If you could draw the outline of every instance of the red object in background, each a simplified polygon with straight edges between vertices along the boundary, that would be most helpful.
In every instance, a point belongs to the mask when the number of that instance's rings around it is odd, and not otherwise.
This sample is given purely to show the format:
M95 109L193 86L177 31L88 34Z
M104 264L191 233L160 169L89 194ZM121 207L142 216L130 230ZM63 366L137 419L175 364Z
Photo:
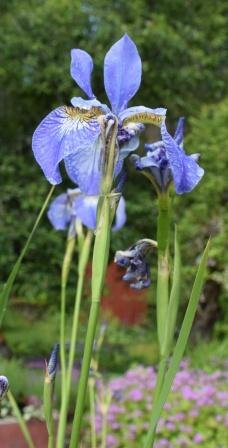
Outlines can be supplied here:
M0 448L27 448L28 446L25 440L21 431L20 427L17 422L10 419L9 420L5 419L0 422ZM47 447L48 443L48 438L46 426L44 422L37 420L33 419L26 423L30 433L34 442L35 448L42 448Z
M113 261L108 267L105 286L105 292L102 301L102 308L104 312L110 313L125 325L134 325L142 323L145 319L147 312L148 301L146 295L146 290L141 290L141 291L130 288L129 284L121 279L122 278L126 270L117 266Z

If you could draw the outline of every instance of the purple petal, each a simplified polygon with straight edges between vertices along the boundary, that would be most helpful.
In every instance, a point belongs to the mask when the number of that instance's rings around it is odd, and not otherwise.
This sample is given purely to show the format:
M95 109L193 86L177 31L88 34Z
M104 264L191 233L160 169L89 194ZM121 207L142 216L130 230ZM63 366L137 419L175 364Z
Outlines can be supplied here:
M62 180L58 166L63 159L71 154L75 154L94 142L97 138L100 132L100 126L97 117L102 114L100 108L91 106L89 110L70 107L59 107L45 117L35 131L32 142L32 147L36 160L41 167L48 181L52 184L58 184Z
M156 125L160 127L165 120L166 113L166 109L164 108L160 108L152 109L142 106L135 106L137 107L132 107L125 110L119 114L119 118L124 126L128 123L145 123L152 124Z
M121 229L124 225L126 222L127 217L126 216L126 205L124 198L121 196L117 207L115 220L114 224L112 228L113 231L117 231Z
M161 131L163 140L169 161L169 162L173 177L176 193L181 194L192 191L198 183L202 177L204 173L204 171L191 156L187 156L183 150L183 149L179 147L175 141L168 132L166 128L165 124L162 124Z
M68 226L71 220L71 211L69 207L68 206L68 195L65 193L58 195L51 203L47 214L49 220L53 226L56 230L65 230Z
M71 49L71 75L81 89L87 94L89 98L93 98L94 96L91 85L91 75L93 68L93 61L90 55L86 52L82 50L78 49Z
M184 117L180 117L178 121L174 136L174 139L178 145L182 147L183 144L184 134L185 119Z
M65 158L65 165L67 173L70 178L74 183L78 185L81 191L89 195L95 195L99 194L100 190L101 179L102 173L102 166L101 162L102 154L102 141L99 136L98 139L91 144L85 147L78 148L76 153L69 156Z
M126 107L128 102L136 93L141 83L141 73L142 69L141 64L141 60L134 42L125 34L122 38L113 45L105 56L104 65L104 79L105 89L114 113L117 114Z
M77 216L77 218L81 220L81 221L87 228L91 229L95 229L96 227L96 215L98 200L98 196L92 196L80 195L75 201L75 208Z

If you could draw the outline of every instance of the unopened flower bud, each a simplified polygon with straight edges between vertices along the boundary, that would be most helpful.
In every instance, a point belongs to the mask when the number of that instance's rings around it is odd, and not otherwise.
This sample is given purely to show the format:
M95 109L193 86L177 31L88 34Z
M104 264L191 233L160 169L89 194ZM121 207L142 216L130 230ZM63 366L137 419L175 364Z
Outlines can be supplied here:
M6 394L8 390L9 386L9 383L7 377L6 377L2 375L0 377L0 400L2 400Z
M46 379L51 382L54 381L56 374L58 362L59 345L58 343L54 345L49 361L47 365L46 372Z

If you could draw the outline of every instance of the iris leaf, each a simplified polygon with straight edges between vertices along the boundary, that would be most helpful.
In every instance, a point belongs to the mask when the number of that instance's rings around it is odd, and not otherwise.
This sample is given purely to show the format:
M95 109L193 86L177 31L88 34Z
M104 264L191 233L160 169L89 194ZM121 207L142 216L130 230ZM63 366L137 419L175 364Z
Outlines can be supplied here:
M45 200L36 220L33 227L23 248L16 262L13 267L9 276L0 294L0 327L1 327L4 316L7 306L9 297L12 290L13 285L17 275L23 259L26 253L35 232L37 228L47 206L51 197L55 187L52 186Z
M187 344L188 339L196 312L199 300L203 285L210 245L210 238L203 253L197 272L189 301L185 315L172 357L158 400L154 408L151 416L150 427L145 443L144 448L149 448L154 440L154 436L157 424L161 414L162 410L172 386L173 381L177 372Z

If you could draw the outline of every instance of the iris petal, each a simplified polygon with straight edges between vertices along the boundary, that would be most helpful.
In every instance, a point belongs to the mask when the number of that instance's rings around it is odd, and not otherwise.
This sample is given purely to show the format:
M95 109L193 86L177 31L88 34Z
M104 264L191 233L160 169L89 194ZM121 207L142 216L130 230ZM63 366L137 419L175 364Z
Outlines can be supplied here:
M140 57L137 49L134 43L126 33L122 38L113 45L105 56L104 65L104 79L105 89L114 113L117 114L126 107L128 102L135 94L140 86L142 66Z
M100 190L101 179L102 173L102 166L101 162L103 145L100 137L98 137L93 143L86 146L77 148L77 151L64 159L66 170L68 175L73 182L78 185L81 191L89 195L94 195L99 194Z
M91 75L93 68L93 61L90 55L85 51L78 49L71 49L71 75L78 85L88 96L90 98L94 97L91 85Z
M127 217L126 216L126 205L125 201L123 197L121 197L118 204L116 212L116 216L114 224L112 228L113 231L117 231L121 229L124 225L126 221Z
M178 121L174 136L174 139L178 145L182 147L183 143L184 135L184 131L185 119L184 117L180 117Z
M70 154L76 153L94 142L97 138L100 132L100 125L97 118L102 112L100 108L92 107L89 110L70 107L59 107L45 117L37 128L33 136L32 147L36 160L41 167L48 181L52 184L58 184L62 180L58 166L61 161Z
M132 123L130 122L139 123L145 123L152 124L156 125L160 127L164 121L165 119L166 113L166 109L164 108L160 108L152 109L142 106L135 106L137 107L132 107L125 110L119 114L119 118L122 122L123 126L126 126L127 123Z
M180 148L176 142L167 131L165 124L162 124L161 131L163 140L169 161L170 167L172 172L176 193L181 194L192 191L198 183L202 177L204 173L204 171L191 156L186 155L182 148Z
M71 211L69 207L68 206L68 196L65 192L57 197L53 200L50 206L47 214L50 221L53 226L56 230L65 230L68 226L71 220Z
M82 195L82 194L76 198L75 203L75 208L77 216L77 217L87 228L91 229L95 229L96 227L96 215L98 200L98 196L90 196Z

